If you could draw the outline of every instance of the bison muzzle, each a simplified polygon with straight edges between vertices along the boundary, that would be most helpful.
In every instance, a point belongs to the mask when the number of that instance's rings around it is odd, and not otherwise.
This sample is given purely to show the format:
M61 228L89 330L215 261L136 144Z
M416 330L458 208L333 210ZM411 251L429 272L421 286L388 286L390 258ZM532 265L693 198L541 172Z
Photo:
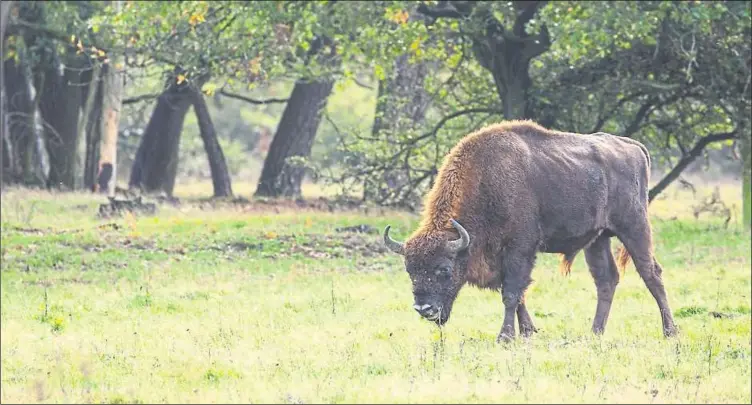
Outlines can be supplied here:
M582 250L595 283L598 297L592 332L603 334L620 274L609 243L615 235L624 245L618 256L622 271L631 256L638 272L657 303L665 337L677 334L661 275L662 268L653 254L652 234L648 216L648 185L651 162L647 149L637 141L604 133L580 134L545 129L532 121L511 121L489 126L465 137L445 157L436 181L426 198L420 226L405 242L394 241L389 235L389 225L384 232L384 243L390 250L403 256L406 270L412 282L414 301L413 308L424 318L441 326L448 321L454 301L464 284L500 291L505 310L501 329L497 340L509 340L515 337L515 316L522 335L528 336L536 330L525 303L525 292L532 281L531 275L538 252L563 254L561 271L568 273L575 256Z

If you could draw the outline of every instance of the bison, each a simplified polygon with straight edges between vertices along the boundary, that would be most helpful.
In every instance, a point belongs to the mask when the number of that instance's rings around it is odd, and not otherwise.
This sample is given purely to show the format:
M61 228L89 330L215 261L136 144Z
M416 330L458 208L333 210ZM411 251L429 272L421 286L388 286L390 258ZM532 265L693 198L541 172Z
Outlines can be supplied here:
M441 326L448 321L456 297L465 284L501 292L504 309L503 323L496 342L515 338L514 318L516 314L521 335L528 336L537 331L526 306L525 295L538 252L562 254L561 271L567 275L576 256L582 249L597 289L597 304L591 332L603 334L620 274L630 258L656 301L660 312L664 335L668 337L677 334L661 275L662 269L653 252L651 228L648 217L648 185L651 162L646 146L634 140L604 133L580 134L547 129L531 121L509 121L488 126L464 137L445 157L435 183L426 198L419 228L404 242L395 241L389 235L390 226L386 227L383 235L384 243L390 250L403 256L406 269L412 282L415 310L424 318ZM622 242L618 268L609 244L614 235Z

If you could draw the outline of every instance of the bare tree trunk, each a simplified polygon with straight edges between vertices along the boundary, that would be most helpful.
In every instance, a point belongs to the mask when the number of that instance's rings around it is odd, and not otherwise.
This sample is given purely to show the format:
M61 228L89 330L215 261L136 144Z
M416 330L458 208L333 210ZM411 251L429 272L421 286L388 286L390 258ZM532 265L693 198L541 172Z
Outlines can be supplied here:
M294 159L304 159L309 158L321 118L321 113L332 90L333 86L333 81L313 82L307 82L297 81L284 111L265 160L255 196L278 197L282 196L291 197L300 197L302 181L305 173L305 168L302 162L295 162Z
M330 78L310 81L297 80L287 103L264 163L255 196L270 197L301 197L301 187L306 170L305 161L309 158L325 106L334 84ZM329 53L319 55L320 51L332 42L329 38L321 36L314 41L308 53L309 57L321 57L324 64L334 65L338 62L332 46Z
M88 142L91 136L86 132L90 129L88 124L91 120L91 114L94 108L94 105L97 100L97 91L98 87L97 83L100 78L100 71L101 69L99 64L95 64L90 73L90 78L87 79L89 85L85 86L86 91L82 92L83 96L83 109L79 119L78 128L81 133L78 138L77 153L77 161L76 165L78 170L82 169L84 175L81 179L83 187L86 187L86 163Z
M10 151L7 146L11 145L8 141L9 133L9 129L8 114L9 110L7 104L8 98L6 92L5 71L5 65L4 61L0 61L0 78L3 82L2 89L0 92L0 115L2 115L2 132L0 142L0 170L3 174L0 174L0 188L6 183L6 170L11 169L5 165L12 161ZM5 1L0 3L0 47L4 47L5 33L12 3L12 1Z
M4 116L3 123L6 127L3 134L3 160L4 180L10 182L17 182L23 180L23 174L20 166L23 159L20 154L18 143L29 135L31 128L28 128L31 100L31 96L24 85L24 79L19 65L13 59L3 61L3 75L5 100L3 104Z
M115 191L117 167L117 150L118 128L122 103L123 79L121 73L114 68L112 64L104 65L102 98L101 142L99 152L99 159L97 179L95 185L95 191L105 193L109 196L114 196Z
M9 137L9 122L7 110L7 104L6 89L4 85L0 91L0 102L2 105L2 111L0 112L2 115L2 133L0 141L0 157L2 164L0 164L0 171L2 171L0 175L0 190L9 180L9 176L10 172L13 168L9 165L12 161L12 150L8 141Z
M85 128L84 186L88 190L93 192L97 190L96 181L99 170L99 158L102 124L103 89L103 80L101 80L101 70L100 75L93 79L90 85L94 87L94 101L88 119L84 122Z
M135 157L130 176L129 187L138 188L146 192L153 192L162 191L171 196L173 192L178 164L178 156L180 137L187 112L193 103L192 86L197 89L201 88L207 78L200 78L194 83L183 82L178 85L174 77L170 81L167 88L160 96L146 128ZM175 75L179 72L176 68Z
M43 80L43 86L35 86L42 92L40 103L41 116L44 122L46 144L50 159L50 171L47 183L49 187L60 187L74 190L76 175L75 167L78 135L78 118L81 106L80 73L83 66L83 58L68 54L68 59L71 63L65 68L63 75L59 74L59 59L53 49L49 49L50 56L45 63L42 74Z
M389 138L397 134L416 129L422 125L431 98L424 87L424 80L428 69L425 63L410 64L408 53L398 57L394 65L393 76L379 82L378 94L375 117L372 129L372 137L377 138L383 136ZM407 181L409 175L402 167L383 173L382 179L374 179L366 177L364 181L363 200L375 200L380 203L390 198L391 191L402 183Z
M6 116L8 131L3 135L8 148L7 159L2 166L9 171L5 175L6 180L30 184L38 181L40 177L36 175L35 143L39 135L37 130L36 113L40 95L37 91L36 98L32 98L33 87L31 69L28 64L29 60L21 53L18 64L13 60L7 60L3 63L6 103L3 107L7 112Z
M11 9L14 1L4 1L0 3L0 44L4 45L5 34Z
M203 94L199 91L194 91L194 110L197 118L201 136L210 166L214 193L214 197L225 197L233 195L230 176L222 149L217 137L216 131L207 107Z

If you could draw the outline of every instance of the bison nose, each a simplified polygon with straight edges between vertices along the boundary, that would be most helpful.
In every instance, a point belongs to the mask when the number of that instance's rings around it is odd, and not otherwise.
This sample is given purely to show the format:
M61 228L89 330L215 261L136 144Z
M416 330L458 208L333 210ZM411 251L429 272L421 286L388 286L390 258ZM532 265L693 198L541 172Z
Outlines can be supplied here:
M422 304L424 305L415 304L413 307L420 315L425 317L433 315L436 312L433 306L429 304Z

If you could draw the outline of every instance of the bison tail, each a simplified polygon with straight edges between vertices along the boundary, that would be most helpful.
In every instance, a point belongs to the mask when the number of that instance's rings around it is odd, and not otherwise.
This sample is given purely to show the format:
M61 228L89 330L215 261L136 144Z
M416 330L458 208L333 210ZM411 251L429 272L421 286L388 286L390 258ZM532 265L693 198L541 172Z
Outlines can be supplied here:
M621 275L623 275L626 267L630 260L630 256L627 250L623 245L618 249L617 256L617 265Z
M579 251L577 251L570 253L561 255L561 260L559 270L562 275L568 275L570 274L573 261Z

